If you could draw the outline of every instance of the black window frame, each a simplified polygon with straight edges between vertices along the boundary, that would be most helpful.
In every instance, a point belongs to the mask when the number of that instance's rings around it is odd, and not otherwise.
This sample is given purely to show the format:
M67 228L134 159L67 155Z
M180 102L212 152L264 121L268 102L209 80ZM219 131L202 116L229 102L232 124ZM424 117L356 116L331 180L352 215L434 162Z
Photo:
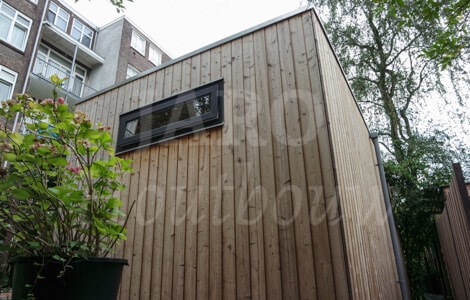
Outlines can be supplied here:
M223 83L223 79L218 80L184 92L155 102L132 111L121 114L119 118L118 136L116 146L116 154L119 154L155 144L160 143L197 132L223 125L224 121L223 94L224 96ZM158 112L173 108L183 103L192 101L210 94L210 111L199 116L195 116L181 120L179 119L174 122L161 127L155 128L126 137L126 125L130 122Z

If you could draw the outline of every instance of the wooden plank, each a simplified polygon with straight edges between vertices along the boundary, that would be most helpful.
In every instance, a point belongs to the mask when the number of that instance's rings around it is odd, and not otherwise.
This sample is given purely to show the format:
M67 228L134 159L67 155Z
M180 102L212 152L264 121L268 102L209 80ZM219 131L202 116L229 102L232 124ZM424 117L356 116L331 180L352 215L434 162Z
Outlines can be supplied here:
M197 280L196 295L197 299L208 299L210 291L210 267L210 256L210 204L209 199L211 186L210 183L210 155L211 135L210 131L199 133L199 172L198 176L199 180L198 190L197 233ZM211 70L211 53L208 51L201 54L201 69L200 78L201 84L210 82ZM213 130L221 131L218 128Z
M174 221L175 227L175 241L173 263L174 272L173 275L173 296L178 299L183 299L185 290L184 288L185 282L185 263L186 219L187 192L188 158L188 137L183 137L178 140L178 158L177 175L175 213L175 217Z
M305 170L303 144L309 142L303 139L300 123L300 114L298 109L299 95L299 87L296 82L294 64L292 42L290 38L290 31L289 20L278 24L279 50L282 55L280 62L281 70L281 78L283 93L283 103L279 104L284 106L284 120L286 124L286 129L285 133L287 138L284 142L286 143L288 155L288 166L290 169L290 182L284 185L290 195L292 204L292 213L290 222L293 222L295 233L295 246L297 257L298 281L300 298L305 299L316 299L316 285L314 261L310 229L309 210L309 204L307 200L307 192L308 188L305 178Z
M243 83L244 89L245 125L246 135L246 157L247 179L247 188L248 222L249 230L250 252L251 294L253 299L266 299L266 281L264 253L263 218L264 209L261 197L260 155L259 150L257 116L257 101L259 100L255 92L256 88L255 65L254 40L254 36L251 34L243 38L243 69L244 79Z
M141 99L140 106L144 106L153 103L156 99L156 95L161 95L161 87L157 84L156 79L157 81L157 73L161 74L164 72L160 71L158 72L154 72L148 75L147 75L146 79L147 79L145 87L145 94L142 95L143 99Z
M137 185L138 189L136 195L137 202L135 207L136 211L135 225L135 229L133 237L134 241L133 248L133 260L131 276L130 298L149 299L148 288L141 289L141 284L148 285L149 279L149 275L143 266L144 236L145 222L147 214L147 209L148 195L147 190L148 184L150 157L150 152L148 148L137 151L140 152L140 168L138 172L139 180Z
M185 262L185 243L186 225L185 221L186 217L187 189L188 151L188 137L184 137L177 140L178 146L178 156L177 177L176 192L175 215L174 223L175 225L175 241L173 263L174 272L173 275L173 297L180 299L184 297ZM186 71L182 73L182 67L186 65L178 64L174 66L172 87L171 91L173 96L181 91L182 81L187 82L187 79L182 80L186 75Z
M273 158L274 156L272 146L272 131L271 110L269 100L269 86L268 69L269 63L266 56L267 47L265 31L259 31L254 33L254 50L256 86L257 105L258 141L260 155L261 195L262 207L264 211L263 218L264 254L264 258L266 269L266 299L282 299L282 289L281 270L279 248L279 235L277 225L277 210Z
M166 192L165 223L163 246L163 257L161 275L161 299L171 299L173 296L173 265L174 265L173 261L175 245L175 224L176 202L177 173L178 159L178 143L174 142L168 143L168 171L165 188Z
M188 139L189 154L188 152L187 187L186 227L186 234L185 269L185 274L184 295L185 299L195 299L197 290L197 250L198 242L197 238L198 226L198 209L199 169L199 134L193 134ZM188 71L183 67L183 73L187 71L190 75L188 83L187 81L188 88L192 86L197 86L199 82L200 72L200 56L194 56L187 62L190 62Z
M146 203L146 191L148 172L148 161L149 153L147 149L134 152L134 157L138 157L139 166L135 168L135 182L130 183L137 188L131 195L134 195L136 203L134 216L132 224L133 229L131 233L133 242L131 251L130 252L132 256L131 272L129 292L129 297L132 299L139 297L140 286L142 270L142 265L141 261L142 257L143 237L143 230L140 219L145 215ZM133 82L133 86L132 99L139 99L142 91L140 84L142 82Z
M160 180L166 183L165 176L166 178L167 155L168 147L152 147L151 152L149 184L148 188L149 192L147 214L145 222L146 229L145 234L145 246L143 256L143 277L147 276L149 278L143 278L141 286L141 290L145 290L144 293L148 293L150 299L160 299L162 261L163 247L162 245L164 229L165 205L164 191L160 185Z
M184 269L185 267L184 288L184 299L195 299L197 290L197 250L198 242L197 238L198 228L198 200L199 178L199 151L198 147L199 139L199 133L190 137L186 142L188 143L187 174L187 184L185 220L186 224L185 256Z
M157 183L158 157L159 156L157 147L149 147L144 150L149 151L148 158L148 173L145 185L144 184L140 190L141 193L146 192L145 202L146 201L145 213L139 214L137 219L138 223L141 227L143 238L141 265L141 277L139 290L140 292L139 299L156 299L151 295L152 277L153 247L154 237L154 232L156 224L157 195L156 187ZM139 105L142 106L151 101L147 100L154 97L155 72L147 77L147 80L143 83L141 83L141 101ZM138 209L138 213L143 212ZM141 176L145 176L145 174L141 174Z
M324 98L322 87L318 56L314 28L314 22L318 22L312 12L302 15L305 40L307 51L307 62L312 74L310 78L312 95L314 108L314 115L317 132L320 173L322 181L318 197L322 197L319 201L321 208L323 200L328 230L330 247L336 297L340 299L345 299L350 297L346 267L346 262L345 255L343 251L344 247L340 222L339 205L336 190L336 185L329 138L328 123L326 116ZM320 209L320 219L323 215L320 207L316 209Z
M291 35L293 51L293 62L295 70L295 76L299 116L304 157L304 162L305 177L307 184L307 195L310 218L312 247L313 251L317 294L318 299L324 299L330 297L335 297L334 279L331 259L328 227L327 223L325 202L323 189L317 132L317 128L315 122L315 113L313 105L313 97L315 96L312 91L311 78L315 73L311 74L308 64L308 52L305 40L308 38L303 28L303 21L302 16L298 16L289 21L291 29Z
M281 85L281 73L279 43L277 26L274 26L266 28L266 37L268 46L267 53L267 58L270 67L268 73L270 83L269 96L271 103L273 146L276 186L276 195L278 207L278 219L280 251L283 293L283 298L299 299L299 294L297 264L296 262L295 235L293 223L292 198L287 186L291 181L289 168L285 121L283 116L284 110L282 97L283 91Z
M122 206L128 216L125 218L129 218L127 228L127 232L126 236L129 237L131 219L133 211L129 211L131 210L134 199L129 198L134 196L130 194L131 179L132 175L130 174L126 174L123 179L123 183L127 188L121 192L120 197L123 202ZM121 284L119 288L119 299L129 299L129 286L130 282L129 280L131 273L131 269L130 267L124 268L121 279ZM127 97L131 97L132 89L130 86L121 86L118 90L119 98L120 100L116 107L116 112L122 111L126 102ZM129 238L119 245L118 252L119 256L118 257L127 259L130 262L132 262L132 257L126 256L127 253L126 250L129 242ZM132 159L132 155L130 154L121 155L122 158L127 159ZM117 128L113 128L113 134L117 135ZM133 161L132 165L133 169L135 167L135 163Z
M166 144L152 147L152 164L155 159L155 165L151 164L151 170L155 177L149 178L150 185L149 189L154 192L155 196L154 212L152 221L153 233L153 237L146 237L146 241L152 246L151 261L148 266L151 270L150 278L151 277L149 292L151 299L160 299L162 289L163 251L163 245L165 229L166 207L167 202L166 195L168 168L168 147ZM156 72L154 79L149 81L148 87L154 101L163 97L163 80L164 72Z
M135 208L129 215L129 220L127 226L127 240L125 241L123 255L124 253L124 258L128 259L130 268L126 269L122 276L121 285L121 299L130 299L131 286L133 267L133 246L135 229L136 213ZM129 157L133 162L132 166L134 170L129 185L129 196L128 207L130 208L135 199L135 197L138 193L138 188L140 164L140 152L135 152ZM132 85L127 85L125 88L125 94L123 104L123 110L127 110L131 101L127 99L132 99L136 97L137 89Z
M209 281L210 299L222 299L223 283L222 259L223 255L222 250L222 212L221 208L222 200L222 141L222 129L210 130L210 172L209 176L210 180L209 211L210 221L209 228L210 232L209 255ZM211 80L215 80L221 78L221 50L219 47L211 50Z
M246 139L245 134L244 88L243 85L243 53L241 40L235 40L232 44L232 90L234 91L232 95L233 136L234 162L234 186L235 208L235 231L236 241L235 245L236 257L236 273L237 297L247 299L252 298L250 286L250 248L248 221L247 185Z
M123 105L119 102L119 90L121 90L117 88L110 91L110 102L108 108L108 114L109 114L107 123L106 124L111 127L113 140L115 143L117 140L118 129L119 123L119 116L117 113L119 104Z
M222 71L222 75L225 79L224 98L224 109L225 123L223 128L222 143L222 213L223 263L223 299L234 299L237 297L236 290L236 260L235 253L236 249L235 226L234 190L233 173L234 175L233 135L233 125L232 108L233 98L231 86L232 86L232 61L231 44L226 44L221 47Z
M127 214L125 215L130 215L129 210L131 206L130 194L131 174L127 173L122 177L121 181L126 188L124 190L120 191L117 197L122 200L122 205L121 210ZM128 259L125 255L125 250L126 242L120 242L115 246L116 250L112 255L117 258L123 258ZM119 289L118 298L121 299L127 299L128 295L123 292L125 285L121 284ZM126 266L123 269L121 280L124 280L130 276L130 268ZM122 156L123 159L129 159L130 153ZM121 224L124 224L125 220L127 216L120 219Z
M210 280L209 275L209 266L210 228L210 215L209 204L210 182L210 157L209 144L210 132L204 132L200 134L199 161L199 170L198 177L199 179L198 196L197 233L197 284L196 293L197 299L209 299L209 284Z
M166 184L165 188L166 192L165 203L165 221L163 247L163 261L161 275L161 299L171 299L173 296L173 263L175 236L175 224L176 202L177 173L178 161L178 143L175 141L167 144L168 146L168 174L166 180ZM165 72L163 87L163 97L167 97L171 95L173 67L168 67Z

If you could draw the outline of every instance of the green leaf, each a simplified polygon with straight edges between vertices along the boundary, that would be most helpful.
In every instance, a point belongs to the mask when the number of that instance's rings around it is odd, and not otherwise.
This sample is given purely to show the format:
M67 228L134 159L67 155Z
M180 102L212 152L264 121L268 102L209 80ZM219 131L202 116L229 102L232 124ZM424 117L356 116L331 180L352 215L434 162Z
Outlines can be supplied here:
M31 197L31 195L29 191L27 189L23 188L19 188L17 189L13 189L12 192L12 196L17 199L20 200L25 200Z
M65 262L66 260L66 259L58 255L53 255L52 257L53 259L61 262Z

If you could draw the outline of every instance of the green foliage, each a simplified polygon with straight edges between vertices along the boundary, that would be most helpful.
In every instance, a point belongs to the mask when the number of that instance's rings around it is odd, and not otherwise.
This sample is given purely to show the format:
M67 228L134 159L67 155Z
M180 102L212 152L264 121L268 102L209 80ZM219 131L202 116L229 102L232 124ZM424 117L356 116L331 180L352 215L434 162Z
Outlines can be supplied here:
M124 5L126 1L129 2L133 2L133 0L109 0L109 1L116 9L118 13L122 12L125 8L125 5ZM78 2L80 0L75 0L75 2Z
M130 161L115 157L109 127L99 124L95 127L83 112L69 110L63 98L46 99L39 103L25 95L20 95L17 100L2 102L0 116L5 122L0 129L0 161L1 165L0 200L0 230L9 237L9 247L10 255L46 256L67 259L74 257L102 256L107 254L118 240L126 239L126 230L123 222L125 214L120 209L122 202L117 198L120 190L124 189L120 179L125 173L131 172ZM24 117L24 132L12 132L8 130L18 112ZM50 78L56 84L60 84L60 78ZM9 167L4 167L7 160Z
M453 1L441 0L415 0L411 1L399 0L374 0L378 5L378 12L386 12L389 17L400 20L401 25L413 26L419 29L429 40L430 44L422 49L424 54L428 57L438 62L442 68L447 68L469 48L469 40L468 33L470 22L470 0L457 0Z
M453 154L444 149L445 144L441 134L437 132L430 137L416 136L413 140L408 142L408 152L405 159L399 162L392 159L387 161L384 165L388 182L392 193L393 206L396 222L400 236L412 292L415 299L424 293L432 291L433 287L427 281L429 269L426 259L426 250L436 247L437 236L435 220L435 214L442 211L443 202L441 198L440 187L448 184L452 174L451 167Z

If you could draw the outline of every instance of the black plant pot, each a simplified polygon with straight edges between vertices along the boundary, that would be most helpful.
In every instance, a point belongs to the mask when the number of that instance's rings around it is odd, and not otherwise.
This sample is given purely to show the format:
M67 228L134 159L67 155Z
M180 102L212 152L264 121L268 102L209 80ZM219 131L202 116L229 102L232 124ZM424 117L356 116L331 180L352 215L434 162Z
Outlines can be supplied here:
M29 299L32 294L35 300L109 300L115 300L117 296L119 288L123 266L128 264L127 259L99 258L75 259L68 264L51 259L43 258L18 257L10 260L10 262L13 266L13 291L12 300ZM61 275L64 270L66 271Z

